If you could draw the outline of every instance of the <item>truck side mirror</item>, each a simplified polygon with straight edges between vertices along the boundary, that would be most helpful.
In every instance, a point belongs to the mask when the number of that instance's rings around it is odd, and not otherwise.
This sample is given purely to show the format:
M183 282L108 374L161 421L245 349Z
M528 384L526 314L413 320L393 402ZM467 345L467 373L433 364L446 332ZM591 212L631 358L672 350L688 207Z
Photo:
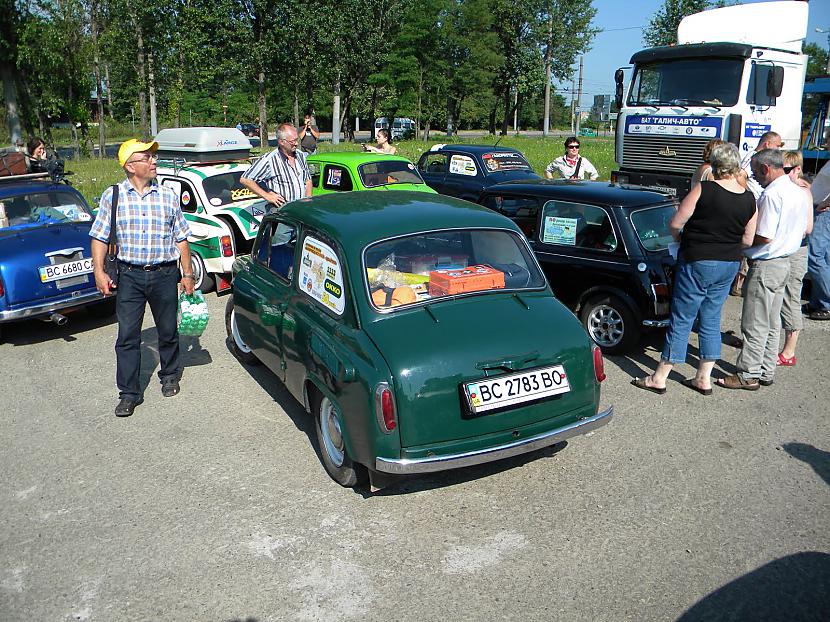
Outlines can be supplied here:
M780 96L783 90L784 72L784 68L780 66L774 66L768 74L767 80L766 91L767 96L771 98L776 98Z
M617 109L619 110L622 108L623 98L623 85L624 73L622 69L616 69L614 77L616 85L615 92L615 104Z

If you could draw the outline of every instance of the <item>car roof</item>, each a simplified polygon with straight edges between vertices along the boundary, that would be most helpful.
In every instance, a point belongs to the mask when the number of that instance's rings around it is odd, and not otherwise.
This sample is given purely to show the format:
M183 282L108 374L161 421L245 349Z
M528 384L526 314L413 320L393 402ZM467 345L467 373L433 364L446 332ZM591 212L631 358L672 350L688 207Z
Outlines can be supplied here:
M81 195L77 190L66 184L56 182L46 179L38 180L4 180L0 182L0 198L15 196L26 193L34 193L47 192L59 190L63 191L67 191L79 196Z
M635 185L623 185L600 181L583 181L535 179L504 182L493 185L483 191L487 194L497 194L509 191L514 194L529 194L576 202L580 201L595 204L601 204L626 208L632 208L661 203L669 203L674 199L660 192Z
M521 153L521 151L513 148L482 145L466 144L436 144L429 150L434 152L447 151L457 151L467 153L480 155L486 153L500 152Z
M380 160L387 161L391 160L398 161L410 162L406 157L397 155L357 152L332 152L318 153L307 157L308 162L315 162L319 161L326 162L332 162L355 166L369 162L379 161Z
M358 252L371 243L381 239L425 231L443 229L480 227L487 228L503 228L519 231L518 227L506 217L476 204L446 196L413 191L392 190L381 192L345 192L323 195L290 202L280 209L279 214L293 218L321 231L340 243L346 251Z

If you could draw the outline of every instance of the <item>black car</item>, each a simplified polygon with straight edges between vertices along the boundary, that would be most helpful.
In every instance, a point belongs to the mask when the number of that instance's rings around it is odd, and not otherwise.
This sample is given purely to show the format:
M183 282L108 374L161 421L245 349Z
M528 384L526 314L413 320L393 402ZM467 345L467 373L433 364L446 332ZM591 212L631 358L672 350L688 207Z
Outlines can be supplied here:
M587 181L540 180L506 183L489 187L482 194L480 203L513 219L525 233L557 297L575 311L593 340L608 354L622 354L637 344L644 329L668 327L674 260L667 249L672 238L667 225L676 208L672 197L639 187Z
M542 179L534 171L522 153L514 149L478 145L450 144L437 144L421 156L418 163L418 169L427 185L442 194L477 202L483 189L495 184L516 180L535 180Z
M258 137L260 132L259 125L250 123L242 123L240 129L245 136L252 137Z

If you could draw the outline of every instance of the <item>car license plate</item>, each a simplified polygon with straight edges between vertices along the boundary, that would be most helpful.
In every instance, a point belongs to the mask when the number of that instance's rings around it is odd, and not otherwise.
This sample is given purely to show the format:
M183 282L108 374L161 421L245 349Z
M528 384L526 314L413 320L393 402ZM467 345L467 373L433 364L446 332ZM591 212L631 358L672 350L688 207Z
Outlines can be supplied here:
M43 283L90 273L93 272L93 267L92 258L86 258L84 259L58 264L43 266L39 268L40 278Z
M473 413L479 413L516 404L532 401L571 391L563 365L554 366L468 383L464 386L470 408Z
M645 187L660 191L664 193L668 194L672 196L677 196L677 189L673 188L660 186L656 185L650 185Z

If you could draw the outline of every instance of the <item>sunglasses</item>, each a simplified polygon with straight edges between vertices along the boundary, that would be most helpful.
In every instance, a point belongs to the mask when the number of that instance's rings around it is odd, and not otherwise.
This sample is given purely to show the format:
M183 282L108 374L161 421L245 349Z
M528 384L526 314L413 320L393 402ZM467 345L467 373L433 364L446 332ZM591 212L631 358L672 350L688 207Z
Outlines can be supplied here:
M571 149L571 148L575 149L579 149L580 147L580 145L578 144L570 144L572 145L567 145L567 148Z
M788 174L798 166L784 166L783 169L786 174Z

